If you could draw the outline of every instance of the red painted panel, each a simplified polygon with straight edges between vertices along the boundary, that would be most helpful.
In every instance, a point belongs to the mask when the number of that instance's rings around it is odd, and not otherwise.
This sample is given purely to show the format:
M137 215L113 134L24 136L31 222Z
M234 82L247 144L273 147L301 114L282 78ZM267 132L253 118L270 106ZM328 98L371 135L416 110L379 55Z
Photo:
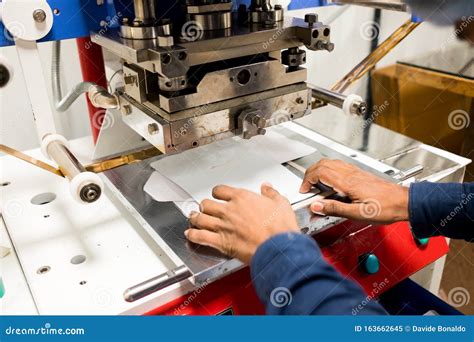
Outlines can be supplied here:
M407 223L403 222L390 225L376 226L368 226L357 223L346 222L338 226L331 228L331 232L326 232L316 237L325 258L343 274L357 281L364 289L369 296L376 297L409 276L433 262L448 252L448 246L444 237L431 238L428 244L424 246L418 246ZM192 292L148 313L152 315L158 314L171 315L217 315L231 308L233 314L242 315L264 314L264 308L258 299L252 286L248 268L240 271ZM368 253L374 253L380 260L380 269L376 274L370 275L365 273L359 266L359 256ZM336 238L334 232L338 233L339 239Z
M92 42L89 37L84 37L76 40L83 79L84 81L93 82L107 89L107 81L105 73L104 61L103 57L102 48L98 45ZM87 103L91 127L94 143L96 142L104 119L105 110L94 107L87 97Z

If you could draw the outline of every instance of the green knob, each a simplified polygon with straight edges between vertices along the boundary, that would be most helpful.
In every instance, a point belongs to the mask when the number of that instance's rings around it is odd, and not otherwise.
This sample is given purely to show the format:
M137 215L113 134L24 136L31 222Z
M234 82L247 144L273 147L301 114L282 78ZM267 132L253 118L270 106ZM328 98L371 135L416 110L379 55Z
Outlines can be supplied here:
M426 246L428 243L429 242L429 238L415 238L416 243L420 246Z
M378 257L374 254L372 253L368 253L363 255L359 258L361 267L364 271L365 272L369 274L374 274L378 272L380 268L380 265Z
M3 297L5 293L5 289L3 281L1 277L0 278L0 298L2 298Z

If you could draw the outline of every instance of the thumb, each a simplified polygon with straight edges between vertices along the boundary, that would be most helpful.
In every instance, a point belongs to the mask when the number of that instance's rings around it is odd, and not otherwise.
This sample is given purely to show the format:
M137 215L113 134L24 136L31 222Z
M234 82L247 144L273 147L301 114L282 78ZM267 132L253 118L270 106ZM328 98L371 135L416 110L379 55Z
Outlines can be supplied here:
M318 200L313 202L310 207L312 212L319 214L322 214L330 216L336 216L348 218L353 219L357 219L360 215L360 203L344 203L339 201L331 200Z

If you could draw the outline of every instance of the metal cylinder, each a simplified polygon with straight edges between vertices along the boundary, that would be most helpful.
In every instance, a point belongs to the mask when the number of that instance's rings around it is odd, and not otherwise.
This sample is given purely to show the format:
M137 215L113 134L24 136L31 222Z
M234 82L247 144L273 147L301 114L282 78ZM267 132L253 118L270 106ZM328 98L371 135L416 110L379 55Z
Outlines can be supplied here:
M58 141L53 141L48 144L47 151L52 160L56 162L64 176L68 179L71 180L80 173L87 171L77 159L69 150L65 145Z
M87 172L85 168L61 141L52 141L47 146L47 152L49 156L58 166L63 175L70 181L71 181L77 176L83 173ZM97 200L101 195L102 191L100 185L96 184L93 182L86 182L80 185L79 196L82 201L87 203L91 203Z
M149 23L154 22L156 17L155 15L156 11L155 2L157 0L134 0L135 22L142 24L146 24Z
M325 103L333 105L339 108L344 109L346 100L348 100L348 96L329 90L312 85L311 84L312 94L313 98L314 98ZM352 99L349 99L350 103L350 107L348 108L351 114L356 115L364 115L367 111L367 105L365 101L357 100L352 102Z
M331 104L341 109L346 98L346 96L326 89L315 86L311 86L312 92L313 97L326 103Z
M139 284L129 288L124 292L124 299L128 302L132 302L144 297L150 294L158 291L164 288L172 285L188 278L192 275L188 268L184 266L177 267L178 268L157 276L147 280Z

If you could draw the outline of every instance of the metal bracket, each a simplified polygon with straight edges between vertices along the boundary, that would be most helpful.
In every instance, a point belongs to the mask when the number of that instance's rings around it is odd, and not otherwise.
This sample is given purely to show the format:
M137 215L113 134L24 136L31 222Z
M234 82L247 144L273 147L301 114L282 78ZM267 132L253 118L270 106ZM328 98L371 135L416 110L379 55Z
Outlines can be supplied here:
M267 120L264 116L261 110L257 110L249 108L242 111L238 118L238 125L240 134L243 139L249 139L257 135L264 135L266 132L265 128L267 124Z

